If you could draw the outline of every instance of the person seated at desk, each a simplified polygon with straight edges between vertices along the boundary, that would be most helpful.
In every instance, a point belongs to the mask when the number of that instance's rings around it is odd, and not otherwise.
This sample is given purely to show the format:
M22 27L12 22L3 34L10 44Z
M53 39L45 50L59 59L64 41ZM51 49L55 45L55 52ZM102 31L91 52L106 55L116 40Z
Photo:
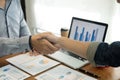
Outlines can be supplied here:
M26 50L30 50L34 48L37 51L42 54L45 53L43 54L47 53L51 53L57 50L57 47L56 47L49 42L47 40L43 39L39 41L37 39L43 35L45 34L39 34L31 36L30 30L29 29L25 21L22 9L21 8L20 0L0 0L0 57L7 55L11 53L15 53L22 52Z
M82 42L69 39L65 37L58 37L54 35L51 33L48 34L41 38L44 38L48 40L54 44L58 45L58 46L74 53L80 56L89 60L91 64L92 63L95 66L100 67L109 66L116 67L120 66L120 41L112 42L114 43L110 44L103 42Z

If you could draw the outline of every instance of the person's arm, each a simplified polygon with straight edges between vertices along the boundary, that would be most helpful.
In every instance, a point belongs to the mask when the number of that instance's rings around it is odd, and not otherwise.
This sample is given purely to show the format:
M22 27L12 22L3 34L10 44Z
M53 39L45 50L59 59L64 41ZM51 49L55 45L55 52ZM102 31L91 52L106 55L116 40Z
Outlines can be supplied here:
M48 40L42 39L40 38L44 35L48 34L50 33L41 33L39 34L33 35L30 37L31 36L26 36L19 38L8 38L0 37L0 57L7 55L11 53L25 52L23 51L27 50L31 50L33 48L41 54L49 54L54 52L58 50L60 48L58 48L49 42Z
M57 37L52 34L51 35L47 35L43 38L45 38L54 43L54 44L58 44L60 47L75 53L75 54L80 55L80 56L85 58L89 60L92 65L93 63L93 65L98 67L98 66L102 67L100 66L111 66L115 67L120 66L120 43L119 41L115 42L113 42L113 43L109 45L108 43L102 42L84 42L72 40L64 37Z
M95 64L95 58L94 60L98 46L100 43L98 42L84 42L68 39L70 38L62 37L58 37L60 38L56 39L56 43L60 45L60 47L72 52L84 58L89 60L91 64L95 65L93 66L98 66L96 62Z
M87 58L86 54L87 52L87 50L90 44L90 42L83 42L72 40L68 38L64 37L58 37L52 34L47 34L49 35L46 35L42 38L45 38L49 40L51 42L55 44L58 44L59 46L60 47L72 52L82 57Z
M27 37L15 38L16 39L12 38L5 38L1 37L0 40L0 57L3 56L7 55L11 53L13 53L22 52L26 50L30 50L29 41L29 36L25 36Z
M84 58L87 58L86 53L89 46L90 42L82 42L69 39L65 37L60 37L57 41L57 42L60 46L61 47L76 54Z
M89 60L91 64L92 64L97 67L101 67L108 66L116 67L120 66L120 43L119 41L115 42L113 42L113 43L109 45L110 44L103 42L105 43L99 42L83 42L79 41L71 40L67 38L62 37L58 39L57 43L60 44L61 47L73 52L78 55L80 55L80 56L85 58Z
M120 66L120 41L116 41L110 44L106 43L101 43L99 44L97 49L96 50L94 58L93 56L96 66L109 66L116 67ZM89 55L89 52L88 53Z

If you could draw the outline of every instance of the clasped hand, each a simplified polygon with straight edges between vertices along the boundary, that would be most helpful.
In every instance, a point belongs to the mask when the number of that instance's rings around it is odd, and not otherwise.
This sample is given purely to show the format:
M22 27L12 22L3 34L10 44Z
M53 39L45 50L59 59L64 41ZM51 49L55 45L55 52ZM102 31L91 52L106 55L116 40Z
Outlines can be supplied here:
M31 44L33 48L33 51L35 52L31 53L30 51L31 55L45 54L49 54L53 53L58 50L59 50L60 46L56 43L56 41L58 37L54 36L53 34L49 32L44 32L46 33L42 33L34 35L31 37Z

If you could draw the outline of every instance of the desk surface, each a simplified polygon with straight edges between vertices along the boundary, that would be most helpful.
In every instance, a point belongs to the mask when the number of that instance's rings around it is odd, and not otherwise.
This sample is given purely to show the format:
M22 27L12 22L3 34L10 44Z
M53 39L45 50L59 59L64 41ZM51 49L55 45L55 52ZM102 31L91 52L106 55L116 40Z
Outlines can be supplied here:
M100 78L97 80L120 80L120 67L114 68L110 67L102 68L96 68L94 67L90 64L87 65L82 68L82 69L87 71L91 73L93 73L99 76ZM8 64L9 64L5 59L18 55L19 54L13 54L15 55L10 55L0 58L0 67L4 66ZM35 80L34 76L32 76L27 79L25 80Z

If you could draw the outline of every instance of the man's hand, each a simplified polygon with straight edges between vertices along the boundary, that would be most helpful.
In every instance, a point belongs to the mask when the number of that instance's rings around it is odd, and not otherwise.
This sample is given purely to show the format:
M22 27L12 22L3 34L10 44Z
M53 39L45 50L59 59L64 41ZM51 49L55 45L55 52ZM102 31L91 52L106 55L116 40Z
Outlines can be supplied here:
M59 48L55 46L55 45L48 41L49 40L44 39L44 36L47 36L52 33L40 33L42 34L33 35L31 38L31 42L32 46L35 50L36 51L40 53L41 54L48 54L53 53L59 49Z
M61 38L49 32L46 33L43 34L45 35L40 36L44 39L46 39L53 44L54 44L54 46L58 47L56 48L61 48L59 42L59 38Z
M50 33L51 34L47 34L43 36L41 36L54 44L57 44L58 46L58 41L59 37L55 36L54 34Z
M29 51L29 55L32 56L36 56L40 54L36 51L34 50L30 50L32 51Z

